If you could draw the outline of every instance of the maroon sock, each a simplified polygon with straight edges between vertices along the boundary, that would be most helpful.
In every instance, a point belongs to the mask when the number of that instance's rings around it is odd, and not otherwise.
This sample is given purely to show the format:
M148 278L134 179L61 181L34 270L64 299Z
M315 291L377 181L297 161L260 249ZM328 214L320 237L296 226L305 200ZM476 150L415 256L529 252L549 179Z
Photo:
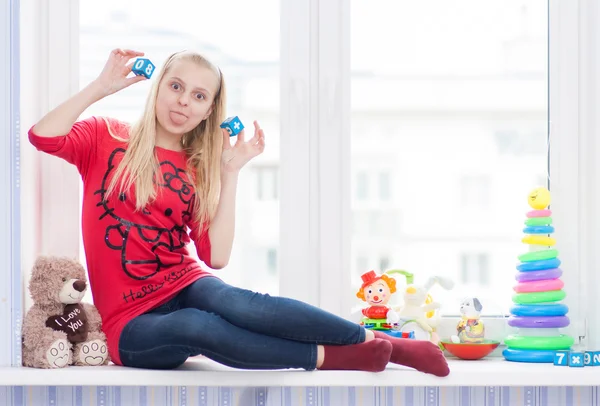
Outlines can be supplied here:
M440 348L436 345L429 341L393 337L380 331L374 331L376 338L389 341L392 345L392 352L390 360L393 363L413 368L419 371L442 377L447 376L450 371L446 360Z
M380 372L384 370L389 361L392 350L392 345L388 342L384 340L375 339L370 341L359 344L338 346L334 345L324 345L324 360L319 370L357 370L373 372Z

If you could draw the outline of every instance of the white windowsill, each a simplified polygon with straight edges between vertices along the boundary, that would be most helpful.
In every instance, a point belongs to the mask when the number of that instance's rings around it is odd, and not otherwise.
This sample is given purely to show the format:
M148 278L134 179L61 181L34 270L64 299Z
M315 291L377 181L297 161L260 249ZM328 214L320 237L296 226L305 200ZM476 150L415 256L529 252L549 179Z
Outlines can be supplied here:
M126 368L112 365L103 367L72 367L55 370L46 370L17 367L8 367L0 368L0 385L5 386L188 386L255 387L342 386L346 387L399 386L596 386L600 380L600 368L589 367L581 368L559 367L549 364L528 364L507 362L498 358L490 358L485 360L471 361L449 360L451 374L444 379L391 365L382 373L370 373L351 371L319 371L309 372L298 370L276 371L243 371L231 369L204 359L189 361L182 367L176 370L163 371Z

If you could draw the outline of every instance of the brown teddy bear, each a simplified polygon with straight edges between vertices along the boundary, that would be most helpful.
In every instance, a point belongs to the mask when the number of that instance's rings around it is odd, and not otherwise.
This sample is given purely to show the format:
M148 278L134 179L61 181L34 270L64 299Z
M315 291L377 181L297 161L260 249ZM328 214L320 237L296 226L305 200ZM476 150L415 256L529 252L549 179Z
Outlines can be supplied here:
M61 368L72 364L92 366L108 364L109 360L105 336L101 329L101 318L95 306L87 303L80 303L87 289L87 279L85 270L78 261L64 257L41 256L35 261L29 285L30 293L34 303L26 315L23 324L23 347L22 354L24 366L39 368Z

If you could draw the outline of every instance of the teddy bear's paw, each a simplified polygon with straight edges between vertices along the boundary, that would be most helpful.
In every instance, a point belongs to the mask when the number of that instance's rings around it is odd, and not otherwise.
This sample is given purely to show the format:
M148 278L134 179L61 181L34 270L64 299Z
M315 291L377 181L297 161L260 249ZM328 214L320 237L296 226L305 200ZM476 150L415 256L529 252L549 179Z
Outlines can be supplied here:
M69 364L70 352L69 342L65 339L56 339L52 344L46 353L46 358L51 368L61 368L66 366Z
M79 365L86 365L93 366L102 365L106 360L108 355L106 343L101 340L97 339L82 343L80 348L79 355Z

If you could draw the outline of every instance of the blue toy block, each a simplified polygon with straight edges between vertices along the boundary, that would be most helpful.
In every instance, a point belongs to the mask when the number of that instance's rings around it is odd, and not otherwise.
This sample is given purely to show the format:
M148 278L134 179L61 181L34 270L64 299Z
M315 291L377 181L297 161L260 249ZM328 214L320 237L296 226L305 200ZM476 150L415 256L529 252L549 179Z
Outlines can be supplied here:
M225 128L228 132L230 136L235 136L244 129L244 127L242 123L238 117L237 116L233 116L226 119L220 126L221 128Z
M600 351L586 351L584 358L584 365L587 366L600 366Z
M554 365L559 366L568 366L569 356L569 351L557 351L555 352L554 361Z
M584 367L584 353L582 352L570 352L569 355L569 367Z
M584 354L584 366L591 366L592 360L592 353L588 351L587 350Z
M137 76L141 76L139 75L145 76L148 80L151 77L156 67L151 63L149 59L145 58L138 58L133 65L132 72Z

